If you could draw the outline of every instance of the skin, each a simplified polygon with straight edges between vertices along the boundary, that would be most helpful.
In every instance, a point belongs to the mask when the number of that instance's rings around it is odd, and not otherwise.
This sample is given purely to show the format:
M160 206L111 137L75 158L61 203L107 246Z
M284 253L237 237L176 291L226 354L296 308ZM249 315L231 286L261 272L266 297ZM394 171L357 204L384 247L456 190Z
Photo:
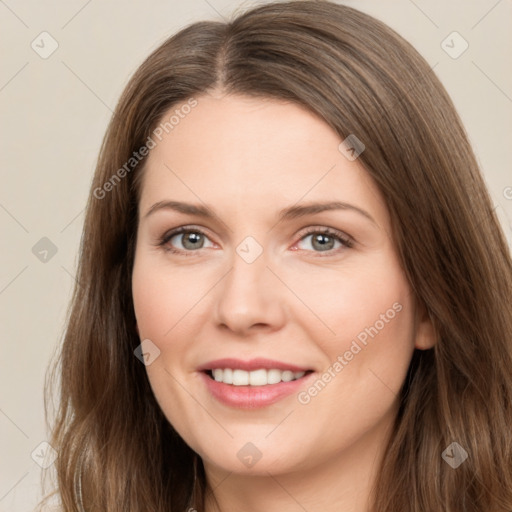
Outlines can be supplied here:
M196 98L199 102L149 154L141 191L135 262L132 283L139 338L152 340L161 353L147 368L150 383L163 412L180 435L201 456L220 511L366 511L371 486L397 412L397 394L404 381L414 348L427 349L434 344L433 330L427 316L417 306L400 264L391 234L389 212L379 190L358 160L350 161L337 149L342 140L325 122L300 106L275 100L229 95L216 91ZM343 368L306 405L299 402L296 393L262 409L239 409L223 405L210 395L197 369L200 365L217 358L232 357L246 360L261 357L283 361L314 370L300 390L306 390L344 355L358 335L381 318L395 303L402 308ZM340 200L368 212L374 221L351 209L332 210L278 222L279 211L292 205ZM163 208L147 213L155 203L169 200L208 205L216 218L208 219ZM326 251L307 234L308 228L334 228L355 241L350 249L331 239ZM165 245L192 255L175 254L158 245L164 234L182 225L204 231L204 245L179 234ZM248 235L254 238L264 252L250 264L235 251ZM246 467L236 455L250 441L263 455L253 467ZM217 510L209 498L207 511Z

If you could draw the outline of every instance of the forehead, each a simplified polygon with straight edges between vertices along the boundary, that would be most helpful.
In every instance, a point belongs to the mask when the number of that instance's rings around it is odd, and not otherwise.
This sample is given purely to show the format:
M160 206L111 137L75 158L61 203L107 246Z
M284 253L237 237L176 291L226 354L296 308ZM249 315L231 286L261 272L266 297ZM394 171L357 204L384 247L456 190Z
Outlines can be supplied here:
M146 163L142 185L140 211L145 211L155 202L168 199L200 201L221 207L229 205L236 211L264 208L279 209L301 201L336 200L350 202L362 206L383 223L387 220L387 209L375 184L359 162L349 160L338 150L342 139L321 119L301 106L273 99L228 95L204 95L196 98L197 103L193 108L180 111L179 105L172 108L163 118L164 123L178 110L178 114L160 136Z

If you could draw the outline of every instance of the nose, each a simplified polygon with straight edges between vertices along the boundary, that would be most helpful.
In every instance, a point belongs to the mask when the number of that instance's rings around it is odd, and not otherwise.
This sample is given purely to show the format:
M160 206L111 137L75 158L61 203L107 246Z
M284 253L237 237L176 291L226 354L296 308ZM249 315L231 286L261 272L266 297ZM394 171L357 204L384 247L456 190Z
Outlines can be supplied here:
M284 287L272 270L268 269L264 251L254 262L248 263L235 252L231 270L217 286L217 297L214 316L215 323L221 328L227 329L240 336L245 337L260 331L272 332L281 328L286 320L286 300Z

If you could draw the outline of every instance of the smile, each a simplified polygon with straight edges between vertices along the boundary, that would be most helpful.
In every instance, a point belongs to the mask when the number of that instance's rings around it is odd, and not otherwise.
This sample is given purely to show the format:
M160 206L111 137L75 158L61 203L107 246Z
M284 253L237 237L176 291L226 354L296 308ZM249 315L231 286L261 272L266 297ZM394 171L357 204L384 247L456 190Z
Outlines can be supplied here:
M313 370L297 365L259 358L248 361L233 359L223 359L209 362L198 368L203 381L209 394L219 402L230 407L246 409L254 409L268 406L298 392L308 378L314 374Z
M305 375L306 371L293 372L289 370L271 369L265 369L263 368L252 371L247 371L239 369L225 368L216 368L209 372L210 377L216 381L235 386L261 386L278 384L281 382L290 382L301 378Z

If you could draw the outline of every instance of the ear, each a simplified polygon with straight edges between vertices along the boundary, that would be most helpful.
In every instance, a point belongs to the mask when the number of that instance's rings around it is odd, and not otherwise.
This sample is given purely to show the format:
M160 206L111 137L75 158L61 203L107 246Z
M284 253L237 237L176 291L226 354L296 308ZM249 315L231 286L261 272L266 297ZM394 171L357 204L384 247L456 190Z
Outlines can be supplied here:
M422 304L417 303L415 319L415 348L421 350L431 349L437 342L437 335L432 321L425 306Z

